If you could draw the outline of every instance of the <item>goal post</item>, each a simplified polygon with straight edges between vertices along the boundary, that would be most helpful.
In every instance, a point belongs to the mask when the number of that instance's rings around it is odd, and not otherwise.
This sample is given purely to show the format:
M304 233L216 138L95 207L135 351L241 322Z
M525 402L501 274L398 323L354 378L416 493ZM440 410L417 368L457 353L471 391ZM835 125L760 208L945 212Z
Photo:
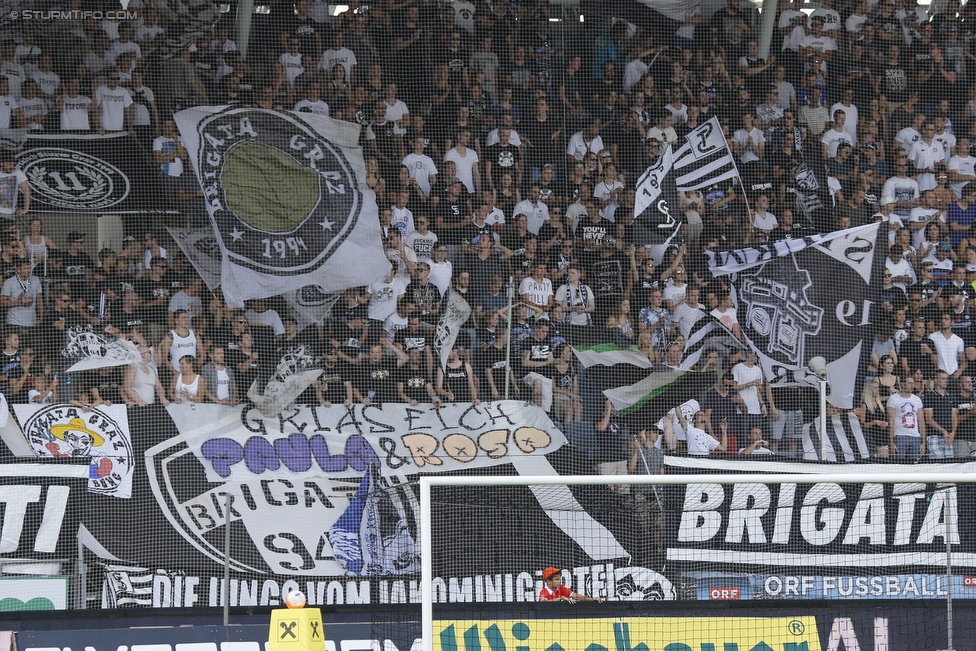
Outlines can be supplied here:
M435 621L450 619L435 615L435 605L447 601L435 595L435 583L444 584L437 574L460 575L462 569L434 566L453 556L450 548L452 533L437 531L437 510L461 509L455 492L442 501L438 491L483 487L480 498L496 509L505 505L491 496L509 489L526 489L543 504L546 491L568 494L585 486L598 493L603 486L614 497L607 511L631 509L624 487L653 486L672 493L662 517L673 520L669 535L688 544L684 550L671 547L669 541L661 542L661 557L680 564L700 555L704 559L710 556L728 564L761 566L782 563L773 572L810 572L810 567L833 568L835 573L847 570L852 576L840 578L841 593L855 589L855 576L884 566L910 568L902 571L910 578L924 566L938 582L936 597L945 601L945 620L924 636L945 641L952 648L952 618L953 578L948 576L955 564L976 575L976 520L959 523L959 511L974 511L976 473L955 471L948 465L945 472L873 469L869 474L856 467L837 469L811 468L811 474L761 474L753 472L716 474L533 476L456 476L432 475L419 477L420 509L418 526L421 561L421 651L444 651L453 644L435 644ZM750 538L782 549L782 554L760 554L706 548L720 528L733 543ZM484 597L484 603L470 605L471 616L463 618L487 626L497 612L514 612L513 604L497 603L505 599ZM516 579L526 578L519 596L526 617L535 617L524 602L535 601L544 565L519 573ZM804 553L804 545L822 545L826 551L842 541L853 548L870 547L870 553L853 555ZM701 512L674 504L673 494L683 491L685 501L701 500ZM718 505L724 500L722 491L726 491L728 514L719 524ZM506 510L509 518L522 519L518 503ZM621 617L621 611L604 604L608 617ZM762 615L759 609L749 625L761 627ZM844 494L857 503L843 510ZM519 637L519 623L514 623L514 643L526 638ZM552 559L567 557L553 546ZM517 556L518 541L513 539L511 557ZM964 484L967 490L961 503L957 494ZM544 648L565 648L547 640ZM470 518L478 519L477 506L472 506ZM897 531L884 535L885 527L891 530L897 520ZM486 647L494 651L496 646L489 637ZM914 587L929 596L930 587ZM698 618L702 626L709 626L709 618ZM655 537L664 526L653 524ZM481 647L469 645L465 636L464 650ZM574 584L572 590L584 593L584 588ZM578 617L573 626L585 626ZM965 527L961 540L956 532ZM590 586L602 585L594 578ZM461 597L456 601L478 601ZM905 539L905 525L911 538ZM572 611L560 611L570 618ZM784 592L797 587L783 586Z

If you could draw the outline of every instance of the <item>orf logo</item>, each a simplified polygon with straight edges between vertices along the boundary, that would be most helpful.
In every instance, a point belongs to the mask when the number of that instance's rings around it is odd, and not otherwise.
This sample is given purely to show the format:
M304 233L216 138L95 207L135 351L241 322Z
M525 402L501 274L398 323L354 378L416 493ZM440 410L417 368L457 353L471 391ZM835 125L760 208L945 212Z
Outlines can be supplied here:
M195 162L207 205L226 253L234 263L262 272L288 275L305 273L320 266L337 250L356 225L363 203L355 172L340 147L323 137L299 116L257 109L231 109L203 119L198 125L199 151Z
M50 147L38 147L18 156L17 163L27 177L34 199L59 208L89 211L109 208L127 199L131 189L128 177L118 168L103 160L79 151Z

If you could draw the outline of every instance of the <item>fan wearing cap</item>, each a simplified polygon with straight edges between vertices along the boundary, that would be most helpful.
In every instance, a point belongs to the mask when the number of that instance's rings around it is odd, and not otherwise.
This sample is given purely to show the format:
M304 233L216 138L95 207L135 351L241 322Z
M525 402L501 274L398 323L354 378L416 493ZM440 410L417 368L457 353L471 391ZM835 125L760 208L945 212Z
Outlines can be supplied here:
M593 601L602 603L603 599L591 597L575 592L571 590L561 583L562 572L559 568L551 567L547 567L544 571L542 577L544 585L539 594L539 601L563 601L571 603L576 603L582 601Z

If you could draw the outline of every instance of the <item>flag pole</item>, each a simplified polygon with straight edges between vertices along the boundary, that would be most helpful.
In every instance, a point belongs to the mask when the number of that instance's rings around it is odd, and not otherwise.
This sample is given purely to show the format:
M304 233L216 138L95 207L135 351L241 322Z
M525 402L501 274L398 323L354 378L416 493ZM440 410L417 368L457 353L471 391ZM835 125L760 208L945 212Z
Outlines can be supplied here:
M743 199L745 203L747 211L747 219L750 219L752 211L741 175L737 165L736 156L731 147L731 146L726 138L726 144L729 150L731 161L742 192Z

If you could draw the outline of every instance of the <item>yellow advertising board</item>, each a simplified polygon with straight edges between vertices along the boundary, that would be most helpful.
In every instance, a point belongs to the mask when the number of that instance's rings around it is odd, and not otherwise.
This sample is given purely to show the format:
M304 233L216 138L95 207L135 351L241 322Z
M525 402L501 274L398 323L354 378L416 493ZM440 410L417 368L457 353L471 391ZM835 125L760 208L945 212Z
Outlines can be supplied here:
M821 651L815 618L811 616L766 618L746 617L674 617L574 618L520 620L440 620L434 622L434 651Z
M272 610L269 631L269 639L267 647L268 651L325 651L325 638L320 609L316 608L307 608L293 609L284 608Z

